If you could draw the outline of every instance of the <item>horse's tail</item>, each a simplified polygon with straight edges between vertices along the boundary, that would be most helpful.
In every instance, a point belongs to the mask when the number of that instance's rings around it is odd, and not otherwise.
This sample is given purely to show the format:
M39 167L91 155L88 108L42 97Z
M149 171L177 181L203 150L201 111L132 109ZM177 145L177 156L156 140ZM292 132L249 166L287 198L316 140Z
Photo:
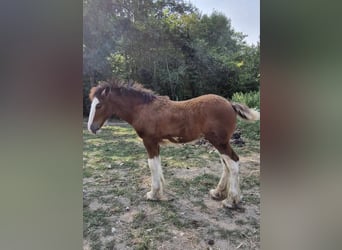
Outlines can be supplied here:
M232 103L232 106L235 111L239 117L240 116L243 119L249 121L255 121L260 119L260 113L256 110L249 108L246 106L242 104L236 103Z

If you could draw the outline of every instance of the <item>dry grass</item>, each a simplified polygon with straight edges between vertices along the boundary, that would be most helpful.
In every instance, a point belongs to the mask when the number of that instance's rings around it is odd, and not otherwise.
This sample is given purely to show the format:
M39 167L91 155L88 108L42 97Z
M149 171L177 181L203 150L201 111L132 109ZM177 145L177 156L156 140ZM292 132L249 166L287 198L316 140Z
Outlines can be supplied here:
M259 189L259 142L254 140L247 140L245 147L236 149L240 156L241 166L241 184L243 196L243 205L244 211L233 211L222 208L220 203L209 198L208 190L216 186L221 172L221 167L217 153L204 145L187 144L182 146L176 145L163 146L161 152L162 162L166 184L165 188L167 200L156 202L146 201L145 194L149 191L150 173L147 164L146 153L142 143L131 127L126 124L105 126L99 134L95 136L88 133L84 127L83 187L84 199L84 249L209 249L259 249L260 196Z

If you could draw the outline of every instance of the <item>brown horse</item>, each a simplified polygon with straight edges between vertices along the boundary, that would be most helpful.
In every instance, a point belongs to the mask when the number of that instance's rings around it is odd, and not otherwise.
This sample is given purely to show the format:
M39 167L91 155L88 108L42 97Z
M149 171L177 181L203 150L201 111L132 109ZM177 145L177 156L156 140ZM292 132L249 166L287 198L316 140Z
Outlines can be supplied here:
M220 181L215 189L210 190L210 194L213 199L221 200L225 207L235 207L240 202L239 173L239 158L228 143L235 129L237 115L246 120L254 121L259 119L259 113L241 104L231 103L222 97L211 94L198 97L185 101L173 101L165 96L159 96L144 88L139 84L135 84L129 87L122 82L114 80L110 83L104 82L91 89L89 96L92 103L88 123L88 130L95 134L102 126L104 122L114 114L129 123L136 131L139 137L141 137L148 154L148 163L152 177L151 191L147 193L147 199L154 200L160 199L163 193L164 180L159 153L160 149L159 144L166 140L176 143L185 143L204 137L220 152L223 171Z

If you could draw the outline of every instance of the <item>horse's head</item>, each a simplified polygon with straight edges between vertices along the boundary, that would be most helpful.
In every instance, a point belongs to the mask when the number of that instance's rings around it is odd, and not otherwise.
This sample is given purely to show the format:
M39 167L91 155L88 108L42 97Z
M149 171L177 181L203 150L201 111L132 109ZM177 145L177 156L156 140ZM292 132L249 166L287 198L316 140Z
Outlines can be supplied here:
M107 119L109 119L112 114L112 109L110 99L110 94L111 90L110 86L98 86L92 88L89 95L90 100L92 101L89 115L88 124L88 130L92 133L96 134L96 132L100 129Z

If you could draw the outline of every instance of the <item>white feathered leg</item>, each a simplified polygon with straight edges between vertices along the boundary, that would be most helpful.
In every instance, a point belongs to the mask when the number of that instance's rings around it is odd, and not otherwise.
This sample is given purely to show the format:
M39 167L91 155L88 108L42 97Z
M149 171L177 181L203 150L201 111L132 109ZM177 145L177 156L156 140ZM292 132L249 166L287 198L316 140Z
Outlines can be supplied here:
M229 170L230 175L229 176L229 180L228 197L224 200L222 202L225 207L233 207L240 203L241 197L240 185L239 180L239 162L237 161L233 161L230 157L226 155L222 155L224 163L225 163Z
M155 156L154 158L150 159L148 159L148 164L151 171L151 191L147 193L147 199L152 200L156 200L160 199L163 194L164 177L163 176L161 162L160 156Z

